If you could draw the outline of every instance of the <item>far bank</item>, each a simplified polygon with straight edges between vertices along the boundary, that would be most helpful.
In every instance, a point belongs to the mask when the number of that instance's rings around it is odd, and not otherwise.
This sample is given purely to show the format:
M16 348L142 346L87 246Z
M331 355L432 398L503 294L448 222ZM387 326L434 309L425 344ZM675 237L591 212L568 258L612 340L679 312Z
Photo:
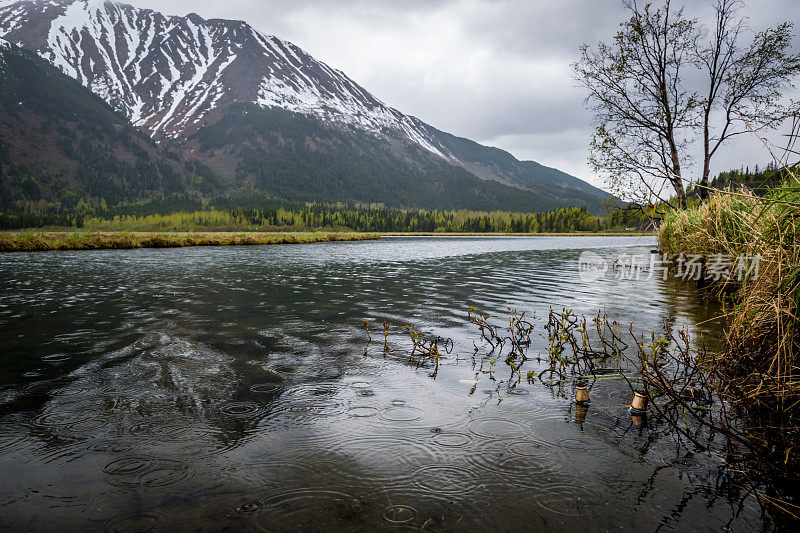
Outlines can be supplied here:
M336 232L152 232L52 232L8 232L0 233L0 252L24 252L68 250L134 249L139 248L171 248L197 246L232 246L255 245L302 244L338 241L352 241L380 239L380 234Z

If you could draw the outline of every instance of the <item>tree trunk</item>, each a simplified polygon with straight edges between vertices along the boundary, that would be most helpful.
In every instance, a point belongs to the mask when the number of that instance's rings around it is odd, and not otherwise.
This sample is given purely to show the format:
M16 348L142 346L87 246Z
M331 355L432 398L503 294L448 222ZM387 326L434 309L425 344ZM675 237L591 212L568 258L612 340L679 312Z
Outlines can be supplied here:
M706 201L709 196L709 192L708 188L710 169L710 157L707 155L704 159L704 164L703 173L698 185L699 193L701 201L702 202ZM708 150L707 149L705 154L708 154Z
M710 170L710 161L711 157L710 152L709 126L710 114L710 107L706 107L704 119L704 163L702 176L698 184L699 194L702 203L709 197L708 184Z
M685 191L683 183L681 179L672 178L671 181L677 197L678 199L678 204L679 208L683 209L687 209L688 205Z
M676 194L678 200L679 208L686 209L688 206L685 190L681 175L681 169L679 156L677 148L673 143L670 147L673 170L670 179Z

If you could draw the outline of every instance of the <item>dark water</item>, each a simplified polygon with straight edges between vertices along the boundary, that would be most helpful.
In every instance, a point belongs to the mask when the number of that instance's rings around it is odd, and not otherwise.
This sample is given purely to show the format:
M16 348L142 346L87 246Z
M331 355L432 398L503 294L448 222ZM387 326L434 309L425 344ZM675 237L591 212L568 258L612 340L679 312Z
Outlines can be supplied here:
M576 259L587 248L611 259L621 253L649 253L652 238L394 238L378 241L297 246L0 255L0 528L7 530L213 531L358 530L392 527L401 530L714 530L752 530L767 527L754 500L726 482L720 457L687 453L664 424L635 427L626 409L631 392L619 380L597 381L588 413L577 413L568 389L523 382L511 387L507 366L491 375L479 373L471 358L476 331L466 323L466 309L472 304L503 320L509 306L545 318L551 305L593 315L601 309L614 319L658 332L708 319L717 311L682 285L655 279L580 281ZM399 326L412 323L429 333L452 338L461 357L443 361L437 373L407 364L408 345ZM392 322L391 355L383 356L382 321ZM372 322L374 343L367 348L362 318ZM537 337L532 353L545 349L545 340ZM459 381L478 379L476 388Z

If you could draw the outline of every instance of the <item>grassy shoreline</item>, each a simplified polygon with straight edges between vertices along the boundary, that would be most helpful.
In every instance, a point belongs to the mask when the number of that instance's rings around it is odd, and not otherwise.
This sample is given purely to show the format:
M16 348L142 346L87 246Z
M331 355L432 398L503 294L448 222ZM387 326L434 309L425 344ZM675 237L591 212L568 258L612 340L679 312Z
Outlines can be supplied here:
M453 237L569 237L590 236L607 237L630 236L638 237L655 235L649 232L598 232L540 233L479 233L387 232L382 233L364 232L208 232L201 231L187 232L98 232L41 230L21 230L0 232L0 252L33 252L37 251L157 248L167 248L201 246L225 246L291 244L306 244L323 242L375 240L387 237L419 236L440 237L444 236Z
M0 232L0 252L30 252L64 250L88 250L189 247L198 246L223 246L305 244L340 241L354 241L380 239L380 234L333 232L90 232L71 232L42 231L38 232Z
M758 258L757 276L723 278L714 285L723 294L733 295L733 306L725 312L729 327L727 342L730 353L740 356L776 357L779 361L770 361L763 366L771 384L780 383L781 379L800 374L800 317L798 313L800 302L800 183L790 182L775 189L764 198L747 193L717 193L704 203L688 210L671 212L665 218L658 234L659 249L670 257L695 255L701 257L705 267L712 264L715 257L724 257L747 272L754 258ZM761 382L757 388L759 395L768 395L775 387ZM785 390L778 386L778 393L783 399Z
M800 435L800 294L800 183L793 176L792 180L774 189L763 198L747 192L720 192L696 208L668 213L659 231L659 249L669 256L696 255L703 258L704 267L712 266L715 257L726 257L747 267L753 257L759 257L758 275L719 281L711 286L725 304L725 349L715 356L713 369L729 402L769 420L772 427L758 426L747 438L786 452L780 458L783 463L800 466L800 455L795 451L796 439Z

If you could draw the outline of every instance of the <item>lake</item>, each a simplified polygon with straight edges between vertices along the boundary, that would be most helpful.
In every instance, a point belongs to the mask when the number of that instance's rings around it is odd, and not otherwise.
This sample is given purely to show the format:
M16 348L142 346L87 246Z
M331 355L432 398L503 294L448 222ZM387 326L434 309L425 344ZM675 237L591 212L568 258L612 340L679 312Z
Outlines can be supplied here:
M576 409L571 383L517 380L501 360L490 371L484 357L473 357L480 334L466 319L470 305L487 312L501 325L512 308L533 318L537 329L528 357L548 349L543 326L550 308L594 316L599 312L644 332L687 327L712 345L720 339L712 320L701 333L694 325L717 316L716 304L698 297L689 285L658 277L581 279L577 260L587 249L610 261L628 253L648 257L654 238L622 237L402 237L364 242L282 246L14 254L0 255L0 528L5 530L214 531L353 531L391 527L400 530L721 530L770 529L756 502L728 478L720 455L687 452L666 423L633 421L627 409L632 395L624 381L611 379L593 383L589 411ZM411 324L427 334L453 339L452 353L435 368L408 363L412 344L402 326ZM522 366L522 373L543 368L533 358ZM390 323L387 354L384 349L383 322ZM363 320L368 321L373 342L369 343Z

